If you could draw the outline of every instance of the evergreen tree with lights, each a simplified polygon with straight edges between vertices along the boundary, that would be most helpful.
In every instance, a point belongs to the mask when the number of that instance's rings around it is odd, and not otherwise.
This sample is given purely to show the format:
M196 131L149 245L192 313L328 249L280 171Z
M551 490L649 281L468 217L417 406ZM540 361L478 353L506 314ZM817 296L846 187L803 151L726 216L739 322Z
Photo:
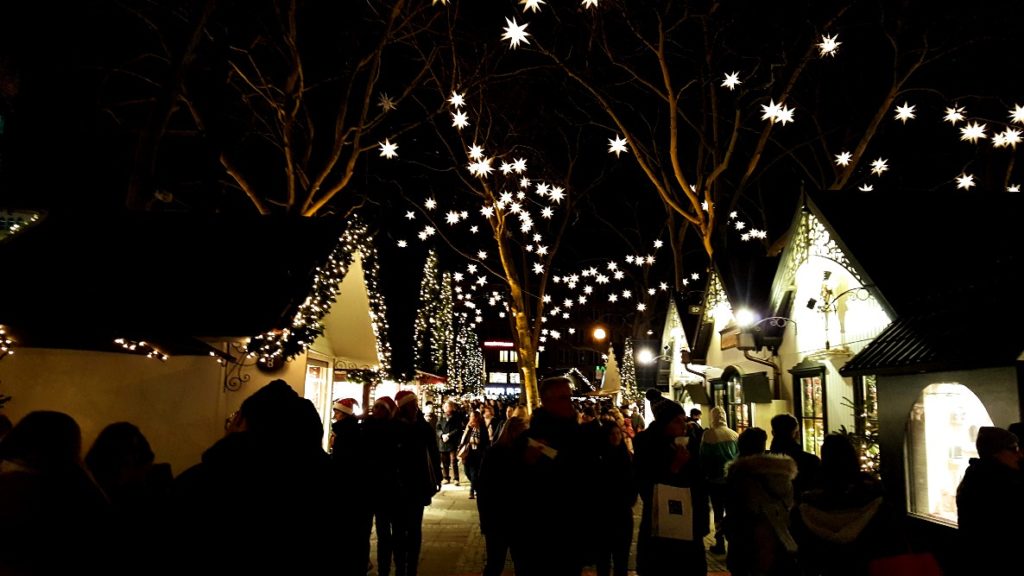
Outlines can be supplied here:
M439 281L437 265L438 261L436 251L430 250L425 263L419 298L419 306L414 326L414 341L415 345L414 356L415 367L421 370L434 373L437 367L430 363L433 357L432 346L434 332L432 328L433 320L437 315L440 299L441 285Z
M638 400L640 395L637 389L635 360L632 339L626 337L620 371L623 400L630 403Z
M439 374L450 372L454 353L453 346L454 337L453 322L453 292L452 277L449 272L443 272L442 277L441 288L438 297L435 314L431 316L430 321L432 325L431 350L431 358Z

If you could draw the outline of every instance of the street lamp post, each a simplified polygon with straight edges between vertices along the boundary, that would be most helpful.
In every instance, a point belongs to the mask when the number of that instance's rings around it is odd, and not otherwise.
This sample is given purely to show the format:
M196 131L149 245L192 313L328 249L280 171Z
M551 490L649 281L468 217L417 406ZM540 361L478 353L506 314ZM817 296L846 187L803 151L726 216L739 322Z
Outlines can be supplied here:
M838 304L840 299L848 295L853 294L857 299L862 301L866 300L871 296L867 286L859 286L845 290L837 294L833 294L834 289L828 282L831 275L831 271L825 271L823 277L821 293L821 302L814 298L810 298L807 303L807 309L816 309L824 314L825 346L825 350L830 350L830 337L829 324L831 314L838 312Z

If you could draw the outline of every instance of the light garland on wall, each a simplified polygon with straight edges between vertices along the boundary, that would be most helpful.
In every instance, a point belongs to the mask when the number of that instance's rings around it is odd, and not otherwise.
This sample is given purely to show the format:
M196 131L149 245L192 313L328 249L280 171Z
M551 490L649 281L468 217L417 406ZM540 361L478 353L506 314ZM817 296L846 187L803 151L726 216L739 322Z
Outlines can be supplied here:
M24 230L30 226L40 221L40 214L33 211L2 209L0 212L0 240L2 240Z
M16 342L7 332L5 326L0 325L0 360L15 353L13 348Z
M379 270L378 255L366 226L355 216L323 265L315 269L310 294L298 309L292 319L290 326L252 337L247 350L262 362L281 359L286 360L306 351L324 331L323 321L338 296L340 285L349 270L354 257L357 252L362 256L364 279L370 305L369 315L376 342L377 354L381 362L379 372L389 373L391 368L391 349L388 341L387 308L379 289Z
M142 355L151 359L158 359L165 362L168 358L168 355L158 349L150 343L143 341L136 341L124 338L117 338L113 341L126 351Z

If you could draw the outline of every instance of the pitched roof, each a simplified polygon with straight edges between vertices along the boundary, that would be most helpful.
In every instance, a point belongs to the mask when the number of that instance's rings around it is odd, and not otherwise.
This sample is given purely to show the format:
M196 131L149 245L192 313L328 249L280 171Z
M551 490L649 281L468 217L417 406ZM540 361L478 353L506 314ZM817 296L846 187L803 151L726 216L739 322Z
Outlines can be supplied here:
M952 191L926 193L888 193L824 192L811 194L807 205L833 233L833 238L855 265L862 270L898 317L893 323L841 369L843 374L918 372L1009 365L1016 361L1024 348L1024 333L1016 328L1024 321L1023 308L1016 304L1018 289L1015 277L1021 265L1024 245L1016 232L1024 212L1024 197L1018 194Z
M0 258L6 269L0 308L0 323L7 324L22 346L108 350L116 337L159 342L171 354L207 353L195 339L205 337L246 337L279 327L308 295L312 271L335 246L342 225L338 221L273 217L230 217L179 213L79 212L49 212L40 222L0 243Z

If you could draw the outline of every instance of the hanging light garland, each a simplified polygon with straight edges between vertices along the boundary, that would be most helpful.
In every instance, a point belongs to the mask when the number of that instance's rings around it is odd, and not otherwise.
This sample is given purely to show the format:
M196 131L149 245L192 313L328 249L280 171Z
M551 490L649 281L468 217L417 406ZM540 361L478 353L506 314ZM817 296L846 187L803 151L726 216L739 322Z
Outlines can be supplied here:
M338 296L341 282L349 270L356 253L362 256L365 283L370 305L369 315L376 343L378 357L381 361L379 372L390 373L391 361L391 349L388 341L387 308L379 289L379 272L378 255L366 226L358 217L354 217L323 265L315 269L310 294L298 308L289 326L269 331L250 339L247 350L263 363L290 359L299 354L305 352L324 331L323 321Z

